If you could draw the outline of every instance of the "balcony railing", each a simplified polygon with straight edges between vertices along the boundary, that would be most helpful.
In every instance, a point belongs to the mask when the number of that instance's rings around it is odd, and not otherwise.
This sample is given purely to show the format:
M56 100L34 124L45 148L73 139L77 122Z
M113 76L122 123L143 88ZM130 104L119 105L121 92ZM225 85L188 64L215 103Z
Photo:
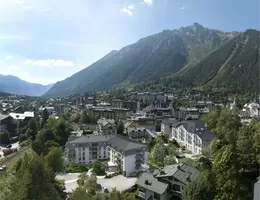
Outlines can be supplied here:
M146 200L146 196L144 192L139 191L136 195L138 199L139 198Z

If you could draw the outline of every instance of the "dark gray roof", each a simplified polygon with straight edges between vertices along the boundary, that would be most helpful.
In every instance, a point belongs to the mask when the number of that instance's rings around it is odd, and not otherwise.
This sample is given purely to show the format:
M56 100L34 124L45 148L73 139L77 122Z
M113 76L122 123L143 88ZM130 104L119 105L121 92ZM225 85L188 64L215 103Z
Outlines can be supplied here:
M74 140L69 141L68 143L75 144L90 143L103 142L108 141L112 137L114 136L102 135L92 135L90 136L84 136L78 137Z
M161 170L157 170L154 172L154 176L157 178L167 177L172 176L177 179L183 183L187 185L188 184L191 182L195 181L199 177L200 173L198 170L184 163L181 164L171 165L166 166L162 169Z
M182 124L186 130L187 130L191 132L195 133L197 129L205 129L206 127L206 125L204 121L200 120L186 120L188 121L183 121L179 123Z
M197 134L203 141L210 141L214 139L215 137L215 135L211 132L209 130L206 130L202 131L198 131Z
M140 177L136 182L137 185L149 190L155 192L159 194L163 194L166 190L168 186L168 184L159 181L151 174L147 173L143 173Z
M182 121L178 123L177 123L173 126L178 127L179 125L183 125L183 126L186 130L190 132L195 133L203 140L213 140L215 137L215 135L207 129L207 126L205 122L201 120L189 120L185 121Z
M177 123L178 121L179 120L166 119L164 120L163 120L161 124L169 125L173 125Z
M123 151L127 151L140 148L144 147L148 147L146 145L136 142L132 140L127 137L119 136L118 135L113 137L109 140L109 143L123 150Z
M143 144L136 142L132 140L127 137L125 137L117 135L97 135L99 136L94 135L92 136L83 136L70 139L69 140L66 145L67 147L71 147L73 143L74 144L84 144L89 143L108 142L112 147L113 148L114 147L126 153L131 154L132 150L134 150L133 153L134 153L136 149L143 148L147 148L147 146Z

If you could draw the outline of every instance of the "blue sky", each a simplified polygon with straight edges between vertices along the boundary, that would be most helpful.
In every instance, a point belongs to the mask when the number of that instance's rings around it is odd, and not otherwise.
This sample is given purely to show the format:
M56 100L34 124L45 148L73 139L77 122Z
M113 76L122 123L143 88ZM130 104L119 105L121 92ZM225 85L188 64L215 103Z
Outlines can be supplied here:
M259 0L253 0L140 0L36 0L0 0L0 74L9 74L17 76L25 81L47 84L62 80L93 63L114 49L118 50L123 47L134 42L143 37L160 32L165 29L177 29L183 26L187 26L197 22L205 27L217 29L225 31L243 31L249 28L259 29Z

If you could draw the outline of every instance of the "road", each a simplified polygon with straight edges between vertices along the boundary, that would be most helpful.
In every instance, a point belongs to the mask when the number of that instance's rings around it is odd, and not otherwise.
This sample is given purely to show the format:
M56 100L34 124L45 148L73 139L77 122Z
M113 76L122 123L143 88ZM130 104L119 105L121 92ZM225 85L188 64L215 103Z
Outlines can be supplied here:
M110 191L112 191L114 187L115 188L119 191L121 192L126 190L130 188L135 185L135 183L137 180L137 178L127 178L121 175L117 175L119 176L111 177L113 178L106 179L102 177L97 177L97 183L102 184L100 185L104 188L106 188ZM57 175L56 178L58 180L64 180L65 182L66 193L67 192L71 192L77 188L78 186L77 182L79 174L81 173L67 173L69 174L65 174Z

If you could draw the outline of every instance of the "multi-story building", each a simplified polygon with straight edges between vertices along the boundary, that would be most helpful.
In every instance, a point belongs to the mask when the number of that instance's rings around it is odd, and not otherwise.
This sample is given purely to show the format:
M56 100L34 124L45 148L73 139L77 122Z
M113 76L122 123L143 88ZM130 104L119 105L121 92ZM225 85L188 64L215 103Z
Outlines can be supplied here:
M151 135L149 130L143 127L136 127L134 128L129 128L127 129L127 133L128 137L132 139L137 141L144 140L148 141L152 139L153 137L153 135Z
M114 111L112 109L108 108L95 108L91 111L93 111L95 117L100 118L114 119Z
M112 109L114 113L114 118L117 119L126 119L130 117L130 110L125 108L112 108Z
M109 159L110 163L111 163L118 167L118 170L125 176L129 176L136 172L142 170L143 165L147 165L148 155L148 151L147 146L136 142L126 137L119 136L105 135L100 136L91 136L71 137L66 144L65 153L67 162L73 161L77 163L81 163L88 164L93 162L99 159Z
M201 150L207 147L208 147L211 142L215 137L215 135L208 130L207 126L208 125L201 120L188 120L186 121L182 121L177 123L173 125L172 130L172 132L168 139L172 140L175 139L179 144L183 146L194 154L201 154Z
M102 118L97 121L98 127L98 133L102 135L115 135L117 133L117 129L115 123L116 122L112 119L108 119Z
M1 115L0 113L0 132L6 130L8 130L8 126L10 122L11 117L8 115Z
M153 200L160 200L177 199L181 199L181 194L182 190L184 190L186 186L195 181L196 181L200 174L200 172L194 168L186 164L178 164L174 165L170 165L166 166L162 169L156 170L152 173L143 173L139 179L137 180L136 185L139 186L139 192L136 197L146 200L148 199Z
M163 120L161 123L161 130L162 134L166 135L170 135L172 131L173 124L175 124L179 121L172 119L165 119L167 120Z

